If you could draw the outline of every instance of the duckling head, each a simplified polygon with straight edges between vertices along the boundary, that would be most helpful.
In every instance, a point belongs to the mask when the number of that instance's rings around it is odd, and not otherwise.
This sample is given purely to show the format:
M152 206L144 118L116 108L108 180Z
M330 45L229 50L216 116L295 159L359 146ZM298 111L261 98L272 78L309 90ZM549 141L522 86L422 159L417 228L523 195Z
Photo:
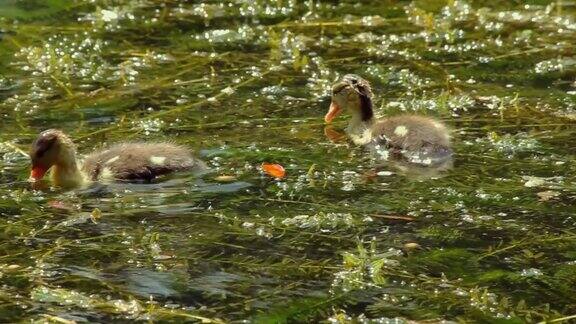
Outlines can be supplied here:
M325 116L326 123L330 123L335 118L344 110L351 114L352 116L365 122L369 121L373 118L372 97L373 95L370 84L368 81L356 75L351 74L347 74L339 81L332 86L332 98L330 107L328 112Z
M40 133L36 140L33 143L31 147L30 154L32 165L30 179L34 181L42 179L46 172L53 166L59 166L64 168L75 165L76 161L76 150L72 141L62 131L54 129L50 129Z

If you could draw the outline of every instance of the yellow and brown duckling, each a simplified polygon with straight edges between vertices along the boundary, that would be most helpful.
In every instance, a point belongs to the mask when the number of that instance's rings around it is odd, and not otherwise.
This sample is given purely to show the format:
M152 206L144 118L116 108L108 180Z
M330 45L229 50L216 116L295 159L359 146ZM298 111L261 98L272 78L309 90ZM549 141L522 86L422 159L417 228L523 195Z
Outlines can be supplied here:
M77 158L76 147L69 137L59 130L51 129L42 132L32 144L30 155L32 162L30 178L33 182L39 180L50 170L51 181L54 185L62 187L79 187L94 181L143 181L148 182L161 175L177 171L181 171L204 166L203 162L195 159L187 148L169 143L121 143L88 155L82 164Z
M354 143L360 145L383 146L391 152L402 156L415 163L427 165L431 165L451 157L452 153L449 132L443 123L430 117L411 115L402 115L378 119L374 117L372 100L373 94L369 82L356 75L349 74L344 76L342 80L332 86L332 101L328 112L325 116L325 120L328 124L344 110L352 116L346 131Z

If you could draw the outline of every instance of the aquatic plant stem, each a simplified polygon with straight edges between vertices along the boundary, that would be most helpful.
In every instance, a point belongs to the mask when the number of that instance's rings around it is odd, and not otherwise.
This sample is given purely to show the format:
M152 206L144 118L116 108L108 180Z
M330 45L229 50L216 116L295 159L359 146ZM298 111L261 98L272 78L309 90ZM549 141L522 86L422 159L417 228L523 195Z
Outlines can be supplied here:
M331 206L315 203L311 202L307 202L288 200L277 199L261 198L257 198L260 200L270 201L275 202L290 203L299 204L303 204L319 206L329 208L331 208ZM393 220L413 221L416 219L415 218L407 216L386 215L376 214L367 214L370 216L386 219Z
M9 142L5 142L1 143L11 148L15 151L19 153L23 156L28 158L29 157L28 153L21 149L15 145Z
M491 252L484 254L477 258L478 261L491 256L502 253L509 250L525 246L527 246L544 242L550 242L566 240L576 239L576 234L569 234L571 235L555 237L545 239L541 239L529 238L519 241L519 242Z
M565 317L557 318L555 319L538 322L538 324L554 323L558 322L562 322L567 321L572 319L576 319L576 314L574 315L567 316Z
M216 100L220 98L228 95L223 90L227 88L232 88L234 91L251 83L263 77L271 72L269 68L258 77L252 77L244 81L239 83L232 87L226 87L221 89L218 93L213 96L188 105L178 106L178 107L153 113L146 116L136 120L143 120L152 118L156 118L164 116L185 110L193 108L202 106ZM90 133L86 135L78 137L77 139L82 139L90 137L101 133L105 133L117 128L121 127L121 124L117 124Z
M547 48L534 48L536 49L531 49L524 51L513 52L492 57L494 60L498 59L511 57L523 55L527 54L531 54L538 53L549 49ZM475 64L479 64L480 62L468 60L466 61L459 61L451 62L439 63L444 66L458 65Z

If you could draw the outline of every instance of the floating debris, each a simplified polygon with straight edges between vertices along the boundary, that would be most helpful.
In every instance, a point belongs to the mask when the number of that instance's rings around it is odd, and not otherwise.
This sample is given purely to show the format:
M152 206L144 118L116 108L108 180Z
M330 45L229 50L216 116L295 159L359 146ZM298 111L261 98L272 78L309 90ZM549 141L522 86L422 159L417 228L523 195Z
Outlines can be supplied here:
M216 177L215 176L215 180L219 182L232 182L237 180L236 176L230 175L220 175Z
M545 191L539 192L537 194L539 202L540 201L544 202L549 201L556 198L560 196L560 192L548 190L549 191ZM527 183L525 185L529 183L527 181Z
M263 163L261 167L264 172L265 173L270 176L279 179L285 178L286 172L283 166L279 164Z

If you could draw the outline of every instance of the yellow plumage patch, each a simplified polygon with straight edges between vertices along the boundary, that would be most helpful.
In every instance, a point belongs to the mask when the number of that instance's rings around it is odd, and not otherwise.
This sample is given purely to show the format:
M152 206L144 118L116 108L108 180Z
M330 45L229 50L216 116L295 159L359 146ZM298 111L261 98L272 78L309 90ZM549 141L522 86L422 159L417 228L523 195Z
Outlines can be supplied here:
M408 128L406 126L402 125L398 126L397 126L394 131L394 134L398 136L405 136L408 132Z
M155 156L151 156L150 158L150 162L153 164L157 165L161 165L165 163L166 157Z

